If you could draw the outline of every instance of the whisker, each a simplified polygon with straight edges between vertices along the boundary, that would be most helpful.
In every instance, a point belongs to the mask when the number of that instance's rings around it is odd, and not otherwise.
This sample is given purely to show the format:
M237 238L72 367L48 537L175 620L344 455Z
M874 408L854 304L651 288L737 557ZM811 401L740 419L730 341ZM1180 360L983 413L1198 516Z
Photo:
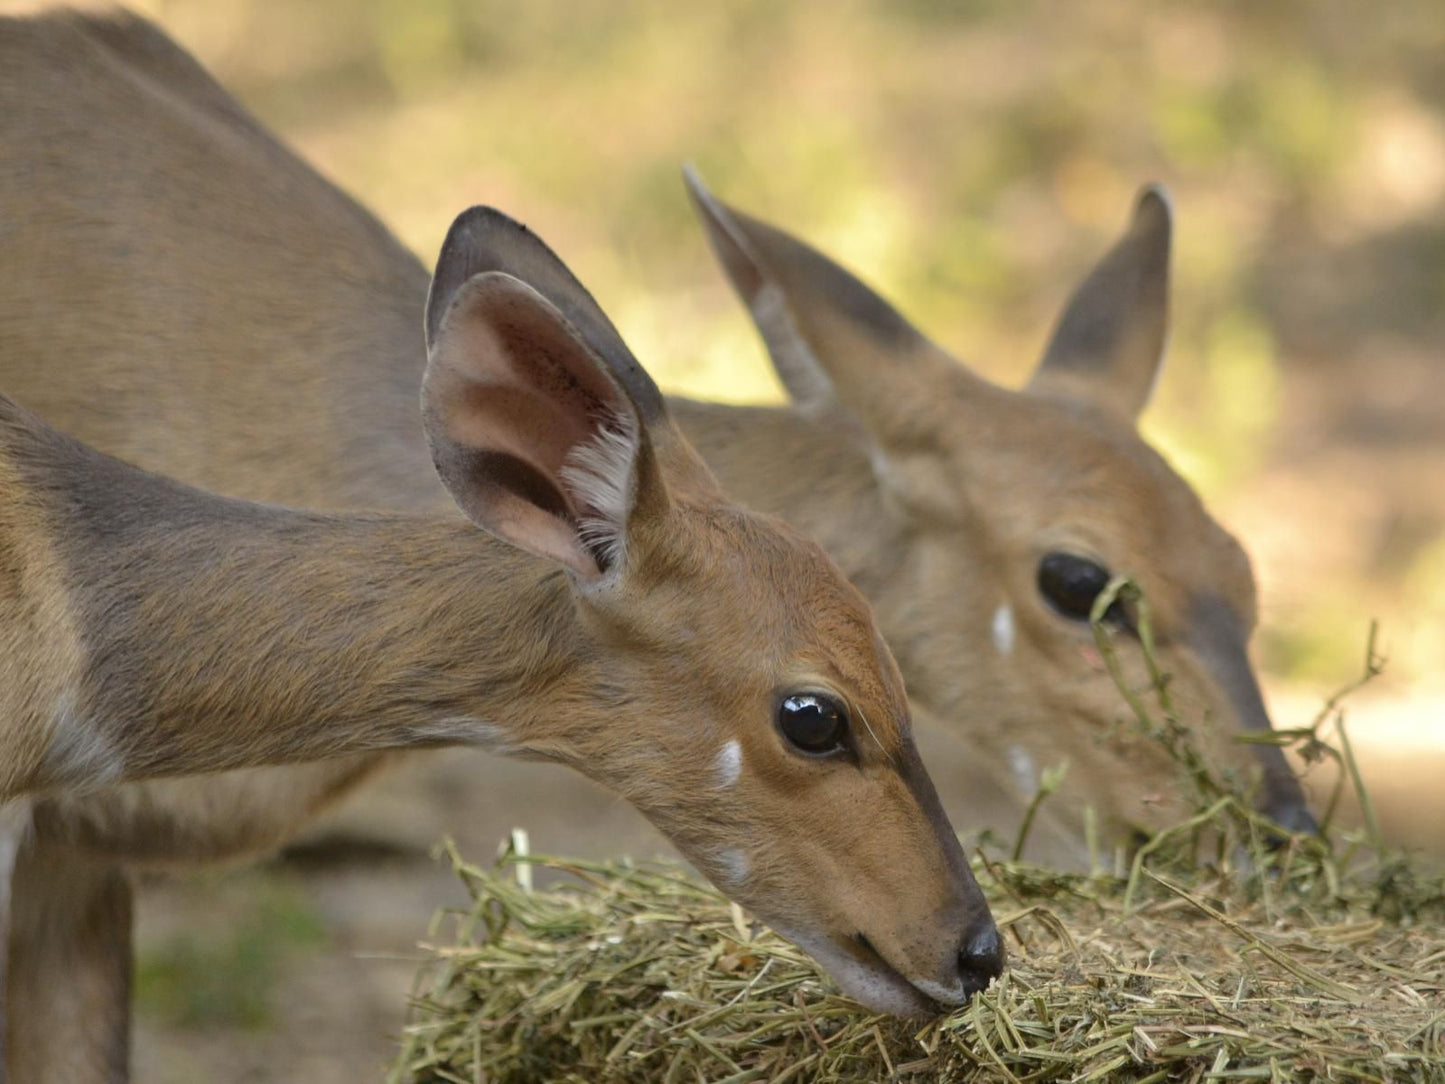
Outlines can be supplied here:
M880 750L887 758L889 754L869 723L861 707L857 707L857 712L865 728Z

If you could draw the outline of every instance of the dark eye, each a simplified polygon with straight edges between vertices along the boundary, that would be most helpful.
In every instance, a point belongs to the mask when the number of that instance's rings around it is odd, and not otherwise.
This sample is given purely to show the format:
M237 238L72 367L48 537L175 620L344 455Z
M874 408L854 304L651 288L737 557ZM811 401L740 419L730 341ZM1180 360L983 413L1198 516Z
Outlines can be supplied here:
M829 697L818 694L797 694L785 698L779 707L778 718L779 727L787 740L800 751L813 755L827 754L844 747L848 731L848 720L845 710Z
M1064 616L1081 621L1088 621L1095 601L1111 580L1111 573L1101 565L1087 558L1064 552L1052 552L1044 556L1039 565L1037 581L1039 591L1054 609ZM1127 614L1116 601L1105 614L1105 619L1128 627Z

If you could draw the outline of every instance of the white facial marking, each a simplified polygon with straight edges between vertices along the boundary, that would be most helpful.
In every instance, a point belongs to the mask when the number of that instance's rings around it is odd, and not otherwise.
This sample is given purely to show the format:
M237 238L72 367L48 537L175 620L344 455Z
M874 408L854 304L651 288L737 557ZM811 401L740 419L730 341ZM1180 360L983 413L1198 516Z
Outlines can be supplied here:
M1015 641L1015 629L1014 620L1011 608L1006 603L1000 605L993 614L991 626L992 636L995 647L999 654L1006 657L1011 654Z
M749 876L751 865L748 855L740 849L730 848L717 853L717 861L719 868L717 874L719 881L728 887L736 887L742 885Z
M1022 792L1027 796L1032 796L1037 789L1038 777L1036 765L1030 753L1021 746L1013 745L1008 748L1006 753L1009 765Z
M740 777L742 766L742 754L739 742L731 739L719 749L714 762L714 770L717 787L725 789L734 786Z

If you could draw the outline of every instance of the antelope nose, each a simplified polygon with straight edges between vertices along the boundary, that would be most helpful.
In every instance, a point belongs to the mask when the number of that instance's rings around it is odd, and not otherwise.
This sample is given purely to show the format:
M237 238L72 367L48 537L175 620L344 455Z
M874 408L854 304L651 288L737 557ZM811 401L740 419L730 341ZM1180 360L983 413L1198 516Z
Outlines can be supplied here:
M958 953L958 969L966 999L985 989L993 979L1001 976L1004 966L1004 949L995 924L990 920L985 926L970 933Z

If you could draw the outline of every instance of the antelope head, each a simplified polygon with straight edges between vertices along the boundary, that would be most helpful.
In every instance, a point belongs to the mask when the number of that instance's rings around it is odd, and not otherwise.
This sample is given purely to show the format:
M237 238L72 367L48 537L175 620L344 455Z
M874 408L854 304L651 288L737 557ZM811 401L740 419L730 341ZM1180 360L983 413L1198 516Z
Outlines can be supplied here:
M1184 719L1198 720L1200 738L1220 761L1257 778L1261 808L1287 829L1313 830L1300 787L1277 747L1242 744L1236 736L1271 728L1246 647L1256 620L1255 588L1247 556L1177 473L1140 437L1135 423L1156 378L1165 344L1171 217L1165 195L1155 187L1141 192L1126 232L1070 299L1040 365L1023 391L999 388L959 365L860 281L811 247L718 201L690 174L689 187L714 249L752 314L792 400L800 442L833 441L827 480L789 498L790 515L820 537L873 602L917 706L963 735L993 772L1008 778L1022 800L1034 792L1043 768L1067 759L1072 766L1058 799L1077 827L1085 806L1092 806L1119 839L1173 819L1176 771L1160 748L1120 726L1126 710L1094 644L1088 618L1095 599L1116 573L1132 577L1145 591L1162 666ZM1116 606L1108 616L1130 681L1143 681L1144 666L1133 613ZM702 445L729 490L750 495L740 480L759 463ZM796 457L823 472L821 456L799 451Z
M444 243L427 308L429 359L423 390L424 418L437 469L467 516L494 534L551 562L568 617L553 639L556 662L528 660L540 673L566 666L585 694L572 711L550 708L528 726L497 736L505 751L568 763L629 799L727 894L816 956L846 992L873 1009L908 1015L965 1000L1001 971L1002 952L995 926L914 746L904 685L865 602L819 546L777 520L744 511L723 496L705 465L671 421L662 397L592 298L548 248L524 227L491 210L475 209L459 217Z

